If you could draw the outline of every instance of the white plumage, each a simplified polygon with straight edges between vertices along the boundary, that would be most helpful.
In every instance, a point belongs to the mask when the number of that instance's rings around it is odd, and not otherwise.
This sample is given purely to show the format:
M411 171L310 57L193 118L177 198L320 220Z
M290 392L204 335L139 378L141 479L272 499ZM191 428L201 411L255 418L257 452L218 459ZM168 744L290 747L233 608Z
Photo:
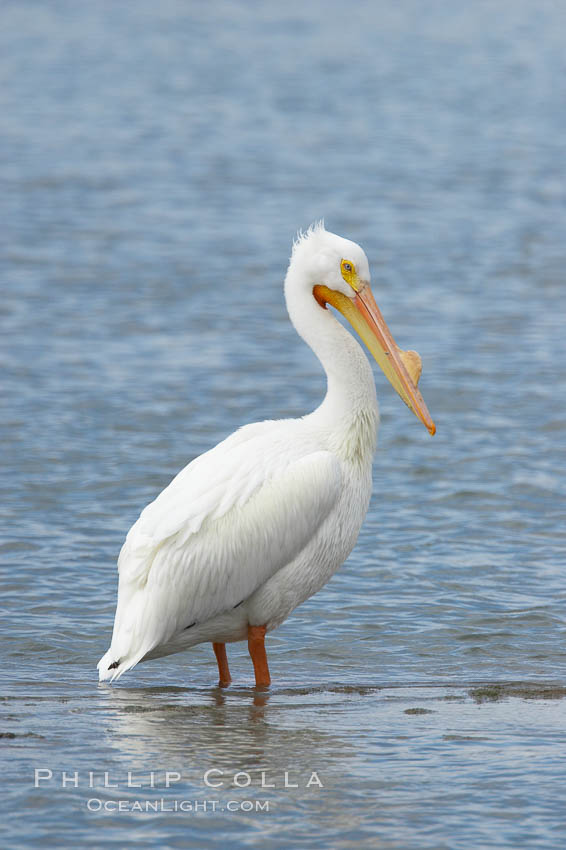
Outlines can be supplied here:
M250 627L265 627L262 634L278 626L296 606L320 589L341 565L355 544L370 498L372 460L379 416L371 365L357 342L324 305L333 304L352 320L345 299L357 308L369 289L369 266L360 246L333 234L318 224L296 241L284 286L291 321L322 362L329 378L326 398L314 412L300 419L259 422L242 428L185 467L141 515L128 534L118 560L119 579L118 600L111 647L98 664L101 680L117 678L141 660L172 654L207 640L219 644L250 638ZM432 432L434 428L414 382L414 355L398 351L405 362L403 379L419 397L411 406ZM269 672L259 676L256 666L256 684L269 684ZM222 684L229 683L229 671L223 676L219 659ZM255 665L254 644L249 645Z

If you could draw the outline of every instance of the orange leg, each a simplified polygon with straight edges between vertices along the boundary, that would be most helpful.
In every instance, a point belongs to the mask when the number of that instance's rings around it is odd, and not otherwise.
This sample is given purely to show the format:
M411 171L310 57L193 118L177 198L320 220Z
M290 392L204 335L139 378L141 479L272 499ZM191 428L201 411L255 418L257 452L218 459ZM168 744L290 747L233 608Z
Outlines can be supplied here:
M256 683L256 687L268 687L271 681L269 672L265 647L265 643L266 625L254 626L248 625L248 648L253 663Z
M219 674L219 681L218 683L219 687L228 687L232 680L229 669L225 645L224 643L212 643L218 666Z

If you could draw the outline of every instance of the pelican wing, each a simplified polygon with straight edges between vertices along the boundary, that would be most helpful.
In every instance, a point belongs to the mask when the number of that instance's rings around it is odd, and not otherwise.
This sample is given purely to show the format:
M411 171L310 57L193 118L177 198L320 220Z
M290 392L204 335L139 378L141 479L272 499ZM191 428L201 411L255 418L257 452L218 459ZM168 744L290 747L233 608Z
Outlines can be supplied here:
M114 661L128 659L127 665L120 664L120 673L140 660L146 653L185 628L229 610L248 597L280 569L293 560L315 534L339 497L342 479L339 461L330 452L317 450L302 438L304 432L297 429L297 439L293 441L288 420L282 429L280 421L247 426L187 466L143 512L127 536L119 558L119 593L111 652Z

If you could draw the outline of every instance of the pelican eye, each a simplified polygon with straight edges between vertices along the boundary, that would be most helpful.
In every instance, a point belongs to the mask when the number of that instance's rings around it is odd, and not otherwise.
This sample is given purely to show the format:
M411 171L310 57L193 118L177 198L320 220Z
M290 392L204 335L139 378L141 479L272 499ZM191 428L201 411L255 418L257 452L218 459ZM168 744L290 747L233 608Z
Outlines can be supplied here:
M343 278L352 288L356 293L360 287L357 274L356 269L353 263L342 258L341 263L341 273Z

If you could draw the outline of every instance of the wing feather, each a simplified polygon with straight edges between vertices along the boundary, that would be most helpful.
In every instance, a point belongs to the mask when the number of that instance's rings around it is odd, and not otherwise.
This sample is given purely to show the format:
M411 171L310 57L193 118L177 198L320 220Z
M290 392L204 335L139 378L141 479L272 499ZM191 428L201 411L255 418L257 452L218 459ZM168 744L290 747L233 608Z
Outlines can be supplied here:
M241 431L253 430L250 434L237 433L186 467L143 513L128 534L119 558L119 595L111 651L115 658L134 657L138 659L194 622L203 622L232 608L248 597L280 569L293 560L314 535L335 504L341 490L342 479L340 463L334 455L289 439L289 430L272 427L282 423L260 423L268 429L249 425Z

